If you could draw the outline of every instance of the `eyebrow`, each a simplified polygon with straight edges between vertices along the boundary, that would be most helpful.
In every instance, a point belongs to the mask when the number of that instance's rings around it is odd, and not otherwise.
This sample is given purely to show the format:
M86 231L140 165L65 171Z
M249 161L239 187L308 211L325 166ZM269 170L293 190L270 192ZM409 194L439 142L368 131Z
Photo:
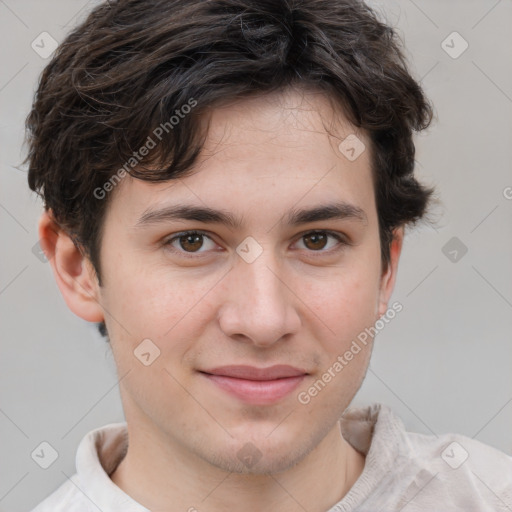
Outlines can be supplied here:
M163 223L174 220L185 220L206 223L222 224L234 229L239 229L243 223L241 218L222 210L217 210L207 207L202 207L191 205L182 205L178 204L158 209L145 211L134 226L137 228L155 224ZM342 201L305 209L291 209L285 217L285 223L291 226L296 226L312 222L332 220L352 220L366 224L367 216L363 209L355 205Z

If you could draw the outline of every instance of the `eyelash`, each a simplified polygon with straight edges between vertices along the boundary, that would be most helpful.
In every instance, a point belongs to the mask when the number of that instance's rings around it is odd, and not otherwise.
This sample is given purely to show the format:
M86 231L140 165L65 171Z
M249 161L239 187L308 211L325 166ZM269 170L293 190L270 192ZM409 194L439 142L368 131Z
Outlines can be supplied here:
M200 235L213 241L207 233L199 230L192 230L178 233L163 242L163 246L170 250L172 252L191 259L197 258L201 258L204 253L194 253L176 249L171 246L174 241L186 236ZM338 246L327 251L321 250L316 251L310 250L311 253L318 253L322 255L329 254L340 251L346 246L351 245L344 237L337 233L327 230L311 230L300 235L299 240L307 235L318 233L325 234L334 238L338 241Z

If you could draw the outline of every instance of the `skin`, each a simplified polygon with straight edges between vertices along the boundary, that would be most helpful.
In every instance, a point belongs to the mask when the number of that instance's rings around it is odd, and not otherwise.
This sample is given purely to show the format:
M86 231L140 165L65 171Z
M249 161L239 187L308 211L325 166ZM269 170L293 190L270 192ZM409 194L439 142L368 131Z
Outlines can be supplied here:
M208 136L193 175L172 182L153 184L126 177L116 188L106 216L101 251L103 287L99 287L92 266L45 211L38 226L59 287L71 311L91 323L105 319L120 379L120 389L129 432L129 451L111 477L114 483L151 511L207 510L211 512L230 510L326 511L346 494L364 469L364 457L342 438L338 421L358 390L367 371L372 347L371 341L306 405L299 403L297 393L308 389L350 346L356 336L385 313L394 286L404 230L398 228L391 250L391 263L386 269L381 266L378 221L370 167L370 142L320 92L290 90L238 101L213 111ZM200 375L197 371L227 364L245 364L261 367L287 363L310 372L297 389L276 403L254 406L230 395ZM177 203L190 204L224 210L244 219L237 230L221 224L174 220L136 228L137 219L148 209ZM291 209L314 207L342 199L365 210L366 220L334 219L290 227L282 220ZM337 148L340 142L354 132L368 148L351 163ZM135 348L147 337L160 349L160 356L147 367L134 356ZM254 238L264 251L254 262L246 263L235 250L248 235ZM209 234L194 245L178 239L166 247L162 243L181 231L199 229ZM249 469L236 454L248 442L260 452L262 458ZM342 246L331 236L322 244L306 236L312 230L328 230L345 237L351 244Z

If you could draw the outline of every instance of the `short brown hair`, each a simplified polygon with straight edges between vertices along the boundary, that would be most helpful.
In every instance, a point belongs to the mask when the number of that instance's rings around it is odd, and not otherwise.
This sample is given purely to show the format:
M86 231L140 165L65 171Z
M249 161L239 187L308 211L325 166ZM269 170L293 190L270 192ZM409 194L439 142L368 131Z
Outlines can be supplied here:
M372 167L379 224L382 264L387 268L394 229L422 218L434 189L424 187L413 177L415 149L412 134L429 126L433 111L420 86L410 75L396 32L360 0L117 0L99 5L64 40L41 75L32 110L27 118L28 182L31 189L39 193L56 220L88 255L101 283L99 252L104 215L111 193L104 198L97 195L124 168L135 178L154 182L186 177L199 153L206 135L198 129L202 115L220 103L294 86L315 88L338 102L352 124L366 131L371 142ZM135 165L125 166L158 126L167 126L156 149ZM170 119L194 99L194 109L174 124ZM104 323L99 330L105 335Z

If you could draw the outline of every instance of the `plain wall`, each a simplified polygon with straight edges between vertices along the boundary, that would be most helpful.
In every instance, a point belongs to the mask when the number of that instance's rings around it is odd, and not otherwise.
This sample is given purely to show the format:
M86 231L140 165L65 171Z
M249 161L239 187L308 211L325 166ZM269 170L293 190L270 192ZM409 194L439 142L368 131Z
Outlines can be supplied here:
M512 140L512 2L482 0L392 0L377 3L404 39L412 69L436 107L436 119L430 129L417 138L417 173L424 183L437 187L441 205L434 210L437 226L423 224L407 232L396 287L391 302L400 301L404 309L379 333L367 378L352 405L363 405L375 402L387 404L402 418L408 430L434 435L456 431L512 454L512 187ZM96 333L96 328L70 313L55 283L50 265L39 260L31 250L38 241L37 222L43 204L28 188L25 167L21 167L24 123L40 71L48 63L31 48L32 41L44 30L58 41L88 12L94 3L75 0L7 0L0 2L0 36L2 52L0 88L0 125L1 155L0 220L3 249L0 270L0 292L2 356L0 360L0 426L2 434L0 453L0 510L18 512L34 506L75 472L75 451L80 440L91 429L124 419L119 397L115 368L108 344ZM45 471L31 459L31 452L44 440L56 448L60 458ZM444 40L455 30L470 44L463 54L454 59L441 47ZM461 48L461 39L447 39L452 53ZM454 249L458 251L457 262L450 259ZM468 252L460 258L462 243Z

